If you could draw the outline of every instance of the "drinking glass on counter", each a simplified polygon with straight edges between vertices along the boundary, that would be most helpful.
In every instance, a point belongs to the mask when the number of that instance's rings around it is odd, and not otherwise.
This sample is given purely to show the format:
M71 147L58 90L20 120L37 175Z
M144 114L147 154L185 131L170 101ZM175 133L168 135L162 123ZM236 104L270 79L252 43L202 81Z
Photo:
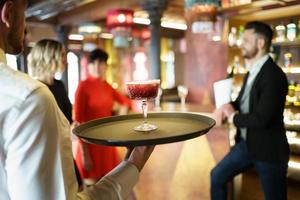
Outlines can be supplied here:
M188 88L182 85L179 85L177 88L179 98L180 96L181 105L184 106L186 101L186 99L188 92Z

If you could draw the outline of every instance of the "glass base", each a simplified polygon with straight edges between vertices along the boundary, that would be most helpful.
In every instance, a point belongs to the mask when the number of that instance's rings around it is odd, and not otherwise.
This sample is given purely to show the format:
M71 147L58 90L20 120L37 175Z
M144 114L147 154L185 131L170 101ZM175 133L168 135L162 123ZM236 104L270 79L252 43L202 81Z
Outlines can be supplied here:
M135 131L146 132L152 131L157 129L157 126L150 124L142 124L134 128Z

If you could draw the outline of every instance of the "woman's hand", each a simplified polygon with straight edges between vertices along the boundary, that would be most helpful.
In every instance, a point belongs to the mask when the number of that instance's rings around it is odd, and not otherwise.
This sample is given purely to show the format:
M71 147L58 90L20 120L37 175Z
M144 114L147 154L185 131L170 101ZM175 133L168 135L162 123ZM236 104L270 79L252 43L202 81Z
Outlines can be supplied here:
M121 115L126 115L128 112L128 107L126 106L121 105L119 108L119 110L118 114Z

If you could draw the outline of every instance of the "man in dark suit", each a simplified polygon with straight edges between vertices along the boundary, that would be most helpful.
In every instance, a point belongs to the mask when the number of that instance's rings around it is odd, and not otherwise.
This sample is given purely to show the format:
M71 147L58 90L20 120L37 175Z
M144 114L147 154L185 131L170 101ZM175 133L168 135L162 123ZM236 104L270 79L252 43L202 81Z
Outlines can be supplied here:
M236 101L224 105L215 111L220 115L216 120L218 124L227 119L237 127L236 144L224 158L217 165L211 172L211 200L218 200L226 199L227 195L227 183L233 179L233 177L249 169L254 167L259 175L262 187L266 200L287 200L287 194L286 176L289 157L289 147L285 133L285 129L283 119L283 114L288 85L286 76L268 55L271 43L272 35L272 30L268 25L261 22L250 22L245 26L245 30L242 41L241 50L243 56L247 61L247 72L242 88Z

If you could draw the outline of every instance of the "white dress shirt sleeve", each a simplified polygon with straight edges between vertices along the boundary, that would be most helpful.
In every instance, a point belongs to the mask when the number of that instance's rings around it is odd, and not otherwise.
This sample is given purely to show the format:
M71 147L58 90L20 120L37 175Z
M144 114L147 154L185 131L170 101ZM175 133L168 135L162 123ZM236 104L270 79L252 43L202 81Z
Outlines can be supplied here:
M120 164L113 170L99 181L93 186L82 192L78 194L78 199L83 200L105 200L122 200L126 198L138 180L139 173L137 168L132 164L125 161Z
M8 194L11 200L73 200L77 199L84 200L98 200L102 199L109 200L120 200L126 198L138 180L139 173L136 167L128 162L123 162L96 184L83 192L77 194L77 187L71 150L70 133L69 124L57 106L54 98L46 87L41 87L33 91L25 100L18 104L10 111L5 124L4 138L5 166Z

